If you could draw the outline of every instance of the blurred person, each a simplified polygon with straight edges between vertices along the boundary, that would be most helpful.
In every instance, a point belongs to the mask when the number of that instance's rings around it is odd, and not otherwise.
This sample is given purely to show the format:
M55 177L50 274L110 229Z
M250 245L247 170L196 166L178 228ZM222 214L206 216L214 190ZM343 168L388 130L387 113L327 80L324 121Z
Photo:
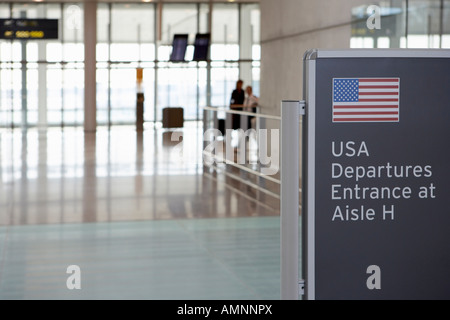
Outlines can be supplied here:
M243 89L243 80L239 79L236 83L236 87L233 91L231 97L230 104L230 108L233 109L242 109L244 104L245 98L245 92ZM234 114L232 116L232 130L236 130L240 128L240 115Z
M247 86L245 90L246 94L246 96L244 102L244 111L249 112L256 113L256 109L258 105L259 101L259 98L253 94L253 91L252 86ZM252 127L253 119L256 117L248 116L248 129L252 128L253 126Z

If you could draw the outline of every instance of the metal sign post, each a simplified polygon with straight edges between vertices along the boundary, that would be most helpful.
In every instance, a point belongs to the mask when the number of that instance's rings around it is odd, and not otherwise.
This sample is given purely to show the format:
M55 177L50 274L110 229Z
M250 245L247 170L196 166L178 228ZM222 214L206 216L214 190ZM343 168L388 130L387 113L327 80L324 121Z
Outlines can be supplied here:
M286 300L297 300L299 297L299 287L298 283L299 275L298 267L299 255L299 159L299 147L300 143L299 132L300 129L299 124L300 115L304 113L304 103L297 101L282 101L281 106L282 117L281 122L281 210L281 299Z

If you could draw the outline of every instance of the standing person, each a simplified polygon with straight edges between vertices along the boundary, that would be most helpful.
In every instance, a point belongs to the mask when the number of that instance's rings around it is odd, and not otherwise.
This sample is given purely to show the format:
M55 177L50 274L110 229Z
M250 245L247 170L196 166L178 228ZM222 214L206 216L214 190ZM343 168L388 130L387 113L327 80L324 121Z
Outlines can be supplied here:
M256 113L256 109L259 102L259 98L253 94L252 86L247 86L245 92L246 90L246 95L247 95L244 101L244 111ZM252 119L254 119L254 117L250 116L248 116L248 129L252 128Z
M236 87L233 91L231 97L230 103L230 107L231 109L235 109L242 108L244 103L245 97L245 93L243 89L243 81L239 79L236 83ZM232 117L232 130L236 130L240 128L240 115L233 114Z

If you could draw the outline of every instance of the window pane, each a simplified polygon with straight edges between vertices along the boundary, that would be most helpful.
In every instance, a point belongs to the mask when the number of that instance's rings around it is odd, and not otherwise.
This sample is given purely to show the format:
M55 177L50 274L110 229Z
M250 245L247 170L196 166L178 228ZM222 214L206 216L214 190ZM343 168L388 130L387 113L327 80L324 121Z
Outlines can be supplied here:
M238 23L239 23L238 8L238 4L214 4L213 7L212 19L213 23L212 38L212 42L215 44L238 44L239 40Z
M154 110L154 98L155 72L154 68L144 68L143 73L143 79L142 86L144 94L144 121L154 121L155 117Z
M154 42L154 6L151 4L112 4L111 21L111 35L113 43L131 43Z
M137 90L136 85L136 70L132 68L119 67L111 70L111 121L114 123L134 123L135 119L136 97Z
M107 43L109 42L110 14L110 6L107 4L99 3L97 9L97 42L100 43Z
M444 3L444 10L442 15L443 17L443 33L441 42L442 44L441 48L450 48L450 0L445 0Z
M191 120L196 119L197 115L197 68L186 66L182 67L172 66L168 68L159 69L158 76L159 83L158 88L158 94L160 94L159 107L159 111L166 107L182 107L184 110L184 118L187 120Z
M65 42L83 43L84 39L83 31L84 29L83 8L82 4L65 4L63 7L63 38Z
M211 72L211 102L213 106L229 106L232 91L235 89L236 82L239 76L239 69L236 65L224 68L213 68Z
M162 26L161 39L165 44L172 45L173 35L176 34L189 34L188 43L192 44L195 39L195 35L197 32L197 6L194 4L163 4L162 22Z
M450 33L450 0L443 0L443 10L441 10L441 0L395 0L380 2L381 12L381 30L369 30L365 24L369 15L367 12L367 6L361 6L353 8L352 13L353 18L352 29L351 47L404 48L448 48L450 45L448 42L448 36Z
M368 11L369 5L363 5L352 8L352 18L350 48L384 48L388 42L390 47L395 48L401 47L401 38L404 37L406 28L406 8L404 0L393 0L391 1L383 1L378 4L380 8L380 19L381 29L368 29L367 22L369 17L373 15L373 11Z
M201 33L207 33L209 32L208 23L209 9L209 5L207 4L200 4L199 13L199 28L198 32Z
M9 4L6 4L0 3L0 18L5 19L10 18L10 11Z
M62 94L63 112L63 122L68 125L82 125L84 121L84 72L82 64L73 63L66 66L63 71L63 90Z

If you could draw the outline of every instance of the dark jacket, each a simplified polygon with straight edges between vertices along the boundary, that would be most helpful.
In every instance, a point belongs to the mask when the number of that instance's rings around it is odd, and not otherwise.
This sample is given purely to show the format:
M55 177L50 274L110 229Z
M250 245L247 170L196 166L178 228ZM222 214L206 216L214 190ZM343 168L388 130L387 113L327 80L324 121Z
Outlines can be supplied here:
M230 102L230 104L235 105L243 105L245 100L245 94L244 90L237 91L239 90L236 89L234 90L233 90ZM240 115L233 114L232 117L232 130L236 130L240 128Z
M240 105L244 103L245 98L245 94L244 90L237 91L239 90L235 89L232 93L231 100L230 99L230 104L235 104Z

